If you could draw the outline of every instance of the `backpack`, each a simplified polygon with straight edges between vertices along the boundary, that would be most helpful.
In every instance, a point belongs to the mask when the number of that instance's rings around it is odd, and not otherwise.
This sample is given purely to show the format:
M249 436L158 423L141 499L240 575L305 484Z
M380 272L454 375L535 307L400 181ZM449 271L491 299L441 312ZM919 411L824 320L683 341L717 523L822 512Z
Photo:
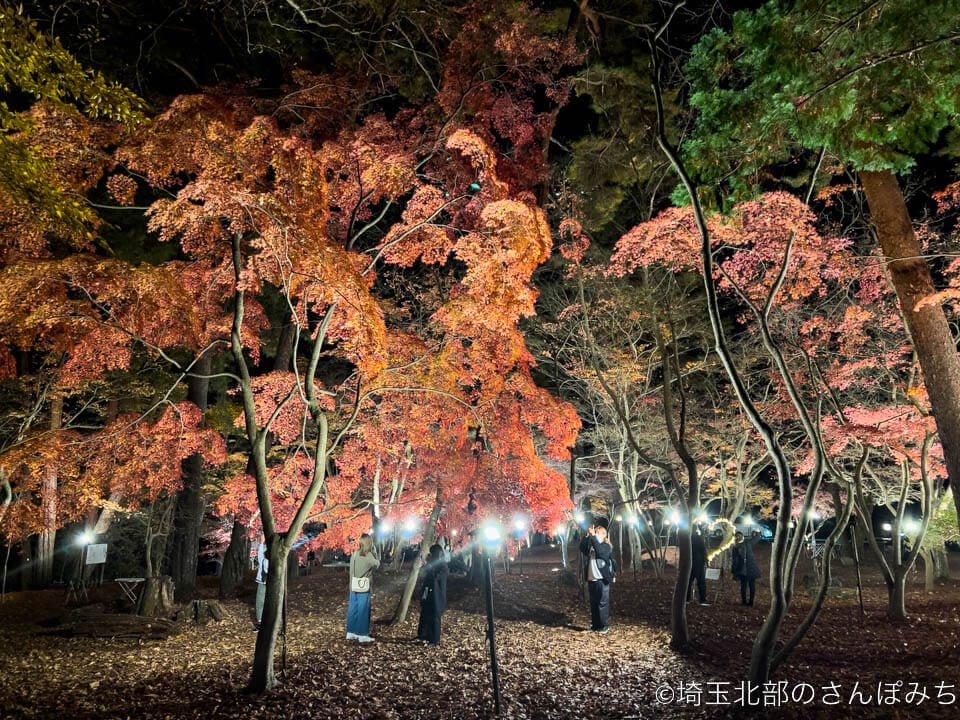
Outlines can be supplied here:
M597 566L605 584L609 584L615 582L617 571L617 566L615 561L612 557L608 560L596 558Z

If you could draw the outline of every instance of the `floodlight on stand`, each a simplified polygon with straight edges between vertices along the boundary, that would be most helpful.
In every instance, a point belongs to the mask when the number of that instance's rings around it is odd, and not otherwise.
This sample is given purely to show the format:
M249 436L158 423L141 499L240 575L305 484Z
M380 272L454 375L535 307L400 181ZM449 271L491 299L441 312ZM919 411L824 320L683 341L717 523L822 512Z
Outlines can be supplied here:
M513 526L515 531L519 533L525 532L527 524L526 523L526 519L522 516L519 515L514 517Z
M94 540L93 535L89 531L85 531L77 537L77 544L84 546L92 544Z
M450 536L452 537L456 537L458 533L456 529L452 529L450 532Z
M500 528L496 525L491 523L483 526L482 531L482 542L487 546L494 546L500 543L501 537Z
M892 530L892 525L889 523L883 523L881 526L881 530L885 532L891 532Z
M907 534L911 535L915 535L919 531L920 527L920 523L914 519L909 519L904 522L904 530Z

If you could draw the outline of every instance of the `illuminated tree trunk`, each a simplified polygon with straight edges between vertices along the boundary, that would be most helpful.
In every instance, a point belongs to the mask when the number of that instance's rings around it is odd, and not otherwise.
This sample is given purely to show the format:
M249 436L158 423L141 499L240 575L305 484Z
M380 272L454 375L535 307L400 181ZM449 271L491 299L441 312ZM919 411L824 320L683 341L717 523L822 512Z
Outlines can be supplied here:
M416 586L421 565L415 560L407 579L401 599L395 612L392 624L397 625L401 624L405 621ZM419 557L427 556L430 546L435 542L436 532L436 525L442 510L442 504L440 500L440 490L438 486L436 500L423 533L419 551Z
M200 536L205 503L202 492L203 472L203 459L198 453L184 460L184 488L178 493L170 563L170 573L173 577L178 601L182 601L195 592ZM211 356L207 354L198 359L188 380L188 399L202 410L206 410L209 385L209 377L212 367Z
M56 536L58 505L57 489L58 483L58 468L48 466L43 469L43 482L41 492L41 501L43 529L39 534L37 540L36 563L34 567L34 582L37 587L45 587L51 584L53 577L54 548ZM51 399L50 418L50 429L55 432L62 427L63 397L55 396Z
M271 689L277 684L274 670L274 655L282 617L283 602L286 591L286 574L283 570L286 566L289 549L285 542L281 542L279 534L267 539L267 556L270 570L267 575L264 604L260 628L257 637L252 670L248 688L252 692L261 693Z
M886 262L890 280L894 288L921 367L933 414L936 420L945 462L952 487L960 487L960 363L955 342L940 304L933 303L916 310L918 302L935 292L929 268L923 256L896 177L889 171L873 172L861 171L859 175L869 206L872 220ZM954 500L960 518L960 493L953 492Z
M899 565L894 568L893 576L887 580L888 602L887 618L892 621L901 621L906 620L907 616L905 605L905 588L907 572L908 568L902 565Z

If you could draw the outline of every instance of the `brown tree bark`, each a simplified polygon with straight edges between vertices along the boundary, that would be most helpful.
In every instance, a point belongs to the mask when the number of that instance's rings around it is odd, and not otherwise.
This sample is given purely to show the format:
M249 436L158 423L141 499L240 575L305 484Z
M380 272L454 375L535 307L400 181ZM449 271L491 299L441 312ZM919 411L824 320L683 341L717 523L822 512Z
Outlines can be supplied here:
M960 363L955 342L941 306L936 302L917 309L918 302L935 292L930 270L924 258L896 177L889 171L861 171L859 175L866 196L877 237L886 261L886 267L920 363L933 414L936 420L950 483L955 490L953 496L960 517L960 467Z
M232 530L230 543L225 553L220 577L219 594L220 598L231 598L236 597L243 581L244 572L250 553L249 539L247 537L247 527L238 520L235 520Z
M203 459L198 453L183 460L184 476L184 486L177 496L170 562L170 572L175 584L177 599L182 601L195 594L200 536L205 503L202 492L203 476ZM188 399L205 412L206 408L212 360L209 355L203 355L194 365L193 373L188 379Z
M52 583L53 574L54 549L57 530L58 496L58 473L56 467L48 467L43 470L43 482L41 492L41 499L43 530L38 534L36 549L36 561L33 580L36 587L47 587ZM63 397L55 394L51 401L50 416L50 429L55 432L62 427Z

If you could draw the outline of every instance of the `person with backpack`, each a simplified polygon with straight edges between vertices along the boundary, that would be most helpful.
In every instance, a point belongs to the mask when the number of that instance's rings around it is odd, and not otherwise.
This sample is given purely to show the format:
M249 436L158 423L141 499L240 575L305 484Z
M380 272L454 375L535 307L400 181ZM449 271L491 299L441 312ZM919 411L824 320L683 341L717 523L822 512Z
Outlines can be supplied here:
M612 557L612 548L607 539L607 527L599 521L595 521L588 529L580 544L580 550L583 555L590 602L591 618L591 631L606 634L609 629L609 595L610 585L615 579L615 564Z

